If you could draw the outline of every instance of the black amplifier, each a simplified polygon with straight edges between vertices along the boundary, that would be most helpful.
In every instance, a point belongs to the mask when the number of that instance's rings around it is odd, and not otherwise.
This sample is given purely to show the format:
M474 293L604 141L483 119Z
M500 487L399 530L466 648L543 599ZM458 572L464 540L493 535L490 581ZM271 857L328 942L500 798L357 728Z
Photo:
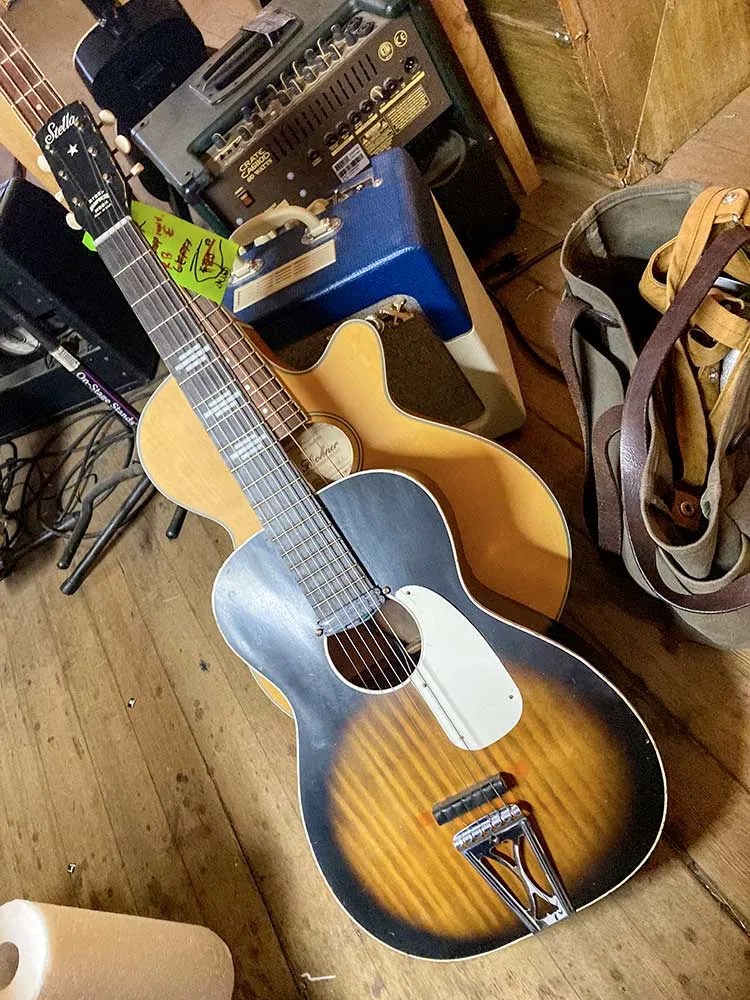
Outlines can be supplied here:
M114 390L123 392L148 383L155 375L159 358L116 284L96 254L85 248L79 235L65 224L65 210L47 191L19 178L0 184L0 298L9 304L10 313L0 300L0 442L19 435L93 402L90 392L82 382L50 358L34 338L31 329L41 327L58 344L80 359ZM23 315L31 328L18 323L17 314Z
M511 230L518 212L501 172L496 142L429 4L375 0L275 0L132 130L133 138L169 181L216 228L230 231L254 215L282 201L307 204L353 178L368 166L372 156L395 145L405 147L415 157L458 235L466 247L477 252Z

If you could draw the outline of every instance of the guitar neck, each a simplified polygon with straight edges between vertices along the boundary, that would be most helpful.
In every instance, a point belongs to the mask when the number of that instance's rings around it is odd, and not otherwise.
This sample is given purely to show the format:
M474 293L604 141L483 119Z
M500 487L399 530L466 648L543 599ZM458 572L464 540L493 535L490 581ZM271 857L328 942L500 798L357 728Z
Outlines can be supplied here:
M60 96L5 22L0 21L0 95L15 111L29 132L33 136L50 115L62 108L63 102Z
M178 289L146 243L136 225L126 217L96 241L100 257L110 271L199 418L309 602L321 627L332 630L372 614L383 599L295 465L280 444L306 422L306 417L260 355L245 339L238 324L219 306Z

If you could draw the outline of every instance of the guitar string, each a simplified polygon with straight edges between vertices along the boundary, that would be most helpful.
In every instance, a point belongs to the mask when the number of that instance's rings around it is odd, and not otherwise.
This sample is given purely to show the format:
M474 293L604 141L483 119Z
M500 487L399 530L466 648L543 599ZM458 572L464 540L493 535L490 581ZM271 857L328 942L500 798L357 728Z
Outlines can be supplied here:
M365 627L369 633L368 638L370 641L364 645L371 656L373 655L372 642L376 648L387 661L389 650L399 656L399 665L407 667L407 674L400 680L406 680L411 672L414 670L414 665L412 664L407 651L404 650L405 660L398 649L393 650L393 644L385 634L379 620L375 619L376 631L374 634L368 620L361 618L361 622ZM361 674L363 666L372 679L377 683L377 677L373 674L370 661L364 659L355 647L355 651L362 662L362 666L359 669L353 660L346 643L339 638L338 640L343 652L356 672ZM161 266L152 254L149 263L154 263L157 269L156 272L152 272L152 277L163 272ZM421 697L416 703L424 715L429 709ZM387 686L392 686L392 681L378 664L383 679ZM476 778L470 771L468 784L473 784ZM460 780L465 780L465 777L460 774L454 765L453 771L455 769ZM211 384L212 390L216 384L212 377ZM130 246L135 251L136 245L133 241ZM379 639L381 638L386 645L385 650ZM436 696L436 700L439 704L441 699ZM265 465L263 469L267 471L268 467ZM249 489L253 484L248 484ZM141 288L146 287L142 283ZM308 544L306 541L302 544ZM336 611L341 609L332 609ZM225 318L227 314L223 314ZM413 693L409 692L410 696Z
M31 108L39 119L39 124L43 125L46 119L62 106L62 100L45 76L39 67L4 21L0 20L0 54L10 59L15 51L21 54L40 79L33 87L38 87L43 82L59 107L51 109L43 95L39 94L39 107L47 118L39 116L38 109ZM248 351L248 357L260 362L260 371L267 370L267 360L255 345L244 338L242 342ZM277 375L273 373L274 385L279 387L285 394L289 405L293 406L293 415L307 416L283 385ZM309 463L313 464L313 456L294 438L294 443ZM14 63L24 83L33 84L21 65ZM331 455L328 460L342 479L346 472L337 466ZM2 43L3 33L14 49L5 50ZM17 84L11 79L12 85L18 89Z
M0 29L6 39L10 40L11 45L15 45L17 51L22 54L28 66L35 72L39 79L34 82L27 76L24 68L19 64L14 63L19 75L24 83L31 85L32 91L47 81L39 68L23 49L13 34L7 27L4 22L0 21ZM53 112L42 95L34 95L39 97L39 109L44 110L49 116ZM19 93L19 99L23 99L20 87L10 73L5 72L11 85ZM26 100L35 116L39 118L39 125L43 124L45 119L40 116L37 109ZM7 57L12 57L12 50L6 50L0 44L0 52ZM311 461L311 456L295 441L307 460ZM51 87L47 84L49 90L53 97L57 97Z
M24 93L13 75L0 63L0 68L7 79L8 85L12 88L9 98L14 106L25 120L27 125L31 124L26 119L20 106L21 102L27 105L32 117L38 119L38 123L41 127L46 119L41 112L48 117L56 110L49 107L46 97L40 92L42 85L46 86L51 96L60 106L63 102L48 82L37 64L24 49L4 22L0 21L0 55L5 57L3 62L13 58L16 53L21 57L11 62L24 86L28 85L28 92ZM379 632L386 644L385 650L381 647L377 635L375 639L378 651L387 660L386 650L393 650L393 642L389 641L379 623L377 623ZM339 637L339 644L357 676L360 672L344 642ZM407 651L403 653L408 663L403 664L407 668L406 681L415 668ZM309 462L311 457L293 436L292 442ZM377 679L372 673L369 663L359 654L362 661L377 686ZM284 389L275 375L271 384ZM27 68L39 78L32 81L27 72ZM386 683L391 683L382 667L381 672ZM5 49L1 41L11 42L9 49ZM288 398L298 412L301 410L287 394ZM18 93L17 100L12 97L13 90ZM36 103L31 103L30 94L34 95ZM252 358L256 352L250 351L248 356ZM190 305L191 311L195 314L192 301ZM372 650L368 648L368 652L372 655ZM371 631L368 623L367 632Z
M37 72L40 77L40 81L31 88L35 91L38 88L40 83L45 83L51 95L57 102L59 107L62 105L62 101L56 91L47 83L46 78L41 72L34 61L27 57L27 59L32 68ZM485 805L490 806L496 797L504 805L506 804L502 795L490 796L483 792L482 795L485 800ZM40 103L41 107L48 115L54 113L54 109L50 109L47 105L46 99L41 98ZM445 758L450 764L453 771L458 772L452 758L450 758L444 753ZM404 654L409 661L409 666L413 669L408 651L404 650ZM297 441L293 439L295 443L302 453L305 454L304 450ZM35 114L37 114L36 110L32 106L28 99L26 102ZM417 706L420 713L426 707L423 702L421 708ZM25 73L21 72L21 78L29 82L25 76ZM468 810L467 815L475 811L477 807L472 808L474 809ZM0 21L0 27L5 28L7 27ZM12 40L15 41L15 39L11 33L9 33ZM428 760L431 764L431 759L428 754ZM482 769L480 769L480 781L481 779ZM44 120L40 121L40 125L43 125ZM347 651L347 655L351 661L351 658ZM417 732L417 738L419 741L419 735ZM0 51L2 51L2 47L0 45ZM408 682L408 675L407 673L407 684ZM41 97L41 95L35 95L36 96ZM460 757L463 758L463 753Z
M403 646L399 639L395 635L392 640L387 636L378 618L379 612L376 612L375 617L367 619L361 619L360 624L364 626L370 642L374 643L374 647L383 657L386 662L388 662L388 652L394 653L398 656L399 662L399 666L406 667L407 673L399 679L406 682L415 669L408 652ZM429 709L423 698L419 697L418 693L414 693L412 689L407 692L408 699L414 702L420 710L420 714L424 714ZM362 665L370 675L371 679L378 680L373 675L370 663L363 657L355 647L355 651L362 662ZM164 273L163 268L154 255L151 254L146 258L150 264L155 264L157 268L156 274L160 275ZM351 655L340 637L336 637L343 651L356 670L356 664L353 663ZM128 235L133 239L129 247L133 250L141 248L135 241L135 234L129 226L129 230ZM469 768L469 785L474 784L476 781L481 780L482 774L476 775ZM340 612L344 610L346 606L339 601L339 607L331 609L341 624ZM430 689L430 694L434 697L436 702L445 713L445 706L441 704L442 699L434 690ZM377 664L388 686L392 686L392 682L388 677L383 669ZM271 466L264 464L264 474L277 471ZM465 739L460 737L466 751L473 756L472 752L466 743ZM445 755L446 759L449 764L453 763L453 759ZM366 646L371 656L373 652L372 646ZM211 388L219 388L212 379ZM454 763L451 769L455 771L459 771L457 767ZM182 320L184 314L179 314L178 321ZM330 608L332 603L331 600L326 600ZM463 762L464 755L462 753L459 759ZM380 639L385 643L385 648L381 643ZM247 488L251 488L252 484L249 484ZM419 736L417 732L417 741L419 741ZM373 632L372 625L376 626ZM309 496L304 499L311 500ZM157 276L152 273L152 277ZM419 701L415 701L418 696ZM450 713L446 713L450 718ZM429 689L430 685L426 685ZM225 318L228 318L225 313Z
M51 95L58 102L58 109L50 108L43 96L39 95L40 107L48 117L62 106L62 100L46 79L38 66L25 50L18 40L5 23L0 19L0 30L24 57L27 63L40 78L33 87L45 83ZM260 361L260 370L264 370L266 366L266 360L255 347L243 337L243 344L249 352L248 356ZM290 404L299 415L303 416L303 411L288 393L282 383L274 374L274 385L284 392ZM312 463L314 457L308 452L295 440L295 444L308 462ZM25 83L32 84L22 67L17 65L18 72ZM12 54L0 44L0 52L8 57ZM43 125L45 120L32 108L39 120L39 124ZM15 81L10 77L10 82L15 89L20 91Z
M16 52L23 57L27 65L38 76L38 80L34 81L27 75L26 70L20 60L13 61L13 65L24 85L28 84L32 93L46 80L39 68L24 50L7 27L4 22L0 21L0 30L3 39L10 41L11 47L7 50L0 43L0 54L10 60ZM55 112L47 104L46 99L40 94L34 96L38 99L37 107L33 105L28 96L24 95L17 81L9 71L2 67L2 71L7 78L8 84L12 89L9 98L15 107L22 101L28 105L32 115L38 119L38 125L43 125L45 120L39 112L44 111L48 117ZM359 674L359 670L347 648L341 643L342 649L349 660L355 675ZM303 455L310 461L310 457L299 444L295 441ZM12 95L15 90L19 96L17 102ZM191 301L191 311L196 312ZM53 98L57 95L50 88ZM377 678L372 675L371 679L377 682ZM23 111L19 106L19 115ZM253 357L252 351L247 357ZM203 315L204 323L207 319Z
M227 319L227 314L223 310L217 313L215 309L211 309L208 314L204 313L201 307L199 299L191 301L191 306L198 306L198 312L194 309L192 310L199 321L211 323L216 316L216 323L222 318ZM378 616L383 619L383 623L388 627L388 621L377 611L373 617L380 633L391 649L392 649L389 638L384 634L384 630L381 624L378 620ZM416 700L416 706L420 709L420 714L427 717L429 722L430 720L428 713L429 709L423 699ZM407 649L406 654L409 659L409 663L405 663L401 660L399 661L400 665L405 666L407 670L407 679L410 674L414 672L415 668L414 664L412 662ZM244 332L235 321L232 325L232 329L240 336L244 337ZM339 474L339 478L344 478L346 473L331 460L331 463ZM307 455L296 440L290 435L292 444L295 445L307 458ZM388 682L385 672L381 667L381 673L383 680L387 681L387 686L391 686ZM351 657L348 652L343 646L343 641L342 646L351 664L352 662ZM469 775L472 782L474 779L474 775ZM247 340L243 339L241 343L245 344ZM398 650L391 650L394 652L398 655ZM372 674L372 671L369 671L370 675L375 679ZM469 749L465 745L463 749ZM212 361L207 364L212 364ZM364 619L361 620L364 624Z
M25 100L33 116L37 118L39 127L43 126L45 122L62 104L62 100L45 76L35 61L21 44L19 40L6 23L0 19L0 54L4 57L0 62L0 69L8 79L12 87L18 91L19 101ZM19 74L24 84L28 84L38 103L34 105L29 99L29 95L23 95L17 83L1 63L10 61ZM50 108L46 98L36 90L43 85L48 89L54 100L58 102L58 108ZM35 82L29 78L25 69L14 57L19 54L26 62L33 72L39 76L39 80ZM23 117L23 113L17 102L9 97L10 101ZM9 40L11 47L6 50L2 44ZM34 128L33 124L26 122L29 127Z
M376 617L374 622L376 629L374 633L372 627L373 621L371 615L367 620L363 619L360 622L364 627L369 639L373 639L375 647L384 657L385 662L388 662L387 650L393 651L394 644L398 652L400 665L407 665L407 672L403 679L404 681L408 681L410 675L414 670L414 666L408 653L398 637L394 636L389 639L386 635ZM347 607L337 598L335 602L330 598L326 597L324 601L333 612L333 616L338 622L340 626L344 626L340 616ZM140 249L147 245L140 234L136 234L132 225L126 226L125 237L131 240L131 250L135 248ZM466 759L463 753L457 758L449 757L440 744L443 751L443 755L450 769L459 773L459 769L456 765L456 761L460 760L462 768L466 769L469 763ZM177 294L179 290L173 284L168 275L162 280L165 285L165 290L168 288L177 298L177 302L183 307L189 305L189 301ZM85 145L81 152L88 160L91 168L96 175L103 181L100 168ZM143 259L149 263L145 266L156 264L159 275L165 275L165 271L154 254L149 254ZM287 457L281 448L280 444L273 438L270 450L277 449L280 462L288 461ZM176 324L181 324L185 318L185 308L180 308L175 312L174 316L170 317ZM148 294L162 283L157 282L150 287L146 289L146 292L142 298L135 301L142 301L146 302L144 309L148 311L149 303L145 300ZM472 761L476 756L469 748L462 736L461 740L467 752L466 756ZM479 793L486 799L488 805L494 798L499 798L502 802L502 796L493 795L489 797L488 793L483 791ZM360 660L371 675L371 666L364 658L358 650L356 650ZM118 242L123 237L122 228L109 235ZM281 469L275 469L271 466L265 465L266 459L264 455L263 460L268 475L272 472L275 476ZM297 494L298 499L295 502L295 506L304 499L306 503L313 499L313 505L315 502L310 494L300 499ZM334 542L345 551L342 541L337 536L336 532L333 531ZM269 437L272 437L270 430L263 422L261 414L256 414ZM315 509L311 512L308 512L308 520L317 514L322 516L323 512L319 509ZM351 657L348 650L344 646L340 639L337 636L339 644L351 662ZM407 691L407 697L413 700L415 696L412 688ZM473 784L475 780L472 774L472 767L467 768L472 779L468 784ZM301 486L301 476L299 481L293 481L291 485L294 487ZM385 643L385 649L379 644L378 632ZM440 706L440 698L435 696L433 691L430 691L436 702ZM129 261L126 253L125 262L130 264L134 261ZM196 339L194 335L188 339L192 342ZM372 648L368 647L368 651L372 656ZM417 744L419 744L419 733L417 732ZM481 781L482 771L480 770L479 780ZM164 332L169 336L169 328ZM330 525L328 525L326 530L330 530ZM423 705L424 705L424 699L420 699ZM193 313L193 320L197 319ZM118 270L123 269L118 265ZM193 332L188 328L188 333ZM289 526L284 530L289 531ZM426 683L424 687L430 687ZM225 364L224 358L221 362ZM140 236L140 243L137 241ZM127 243L124 248L127 250ZM304 593L304 586L301 588ZM142 256L138 253L137 257ZM151 329L156 328L153 325ZM220 388L218 385L214 388ZM292 528L296 527L292 524ZM338 603L338 607L334 606ZM445 713L450 717L449 713ZM300 524L304 523L304 520Z

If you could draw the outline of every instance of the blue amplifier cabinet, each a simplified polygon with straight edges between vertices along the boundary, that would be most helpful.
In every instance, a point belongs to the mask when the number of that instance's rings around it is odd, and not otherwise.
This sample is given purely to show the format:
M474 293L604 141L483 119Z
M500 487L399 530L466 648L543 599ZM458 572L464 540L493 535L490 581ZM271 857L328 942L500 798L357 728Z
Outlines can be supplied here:
M417 302L440 338L447 342L471 330L472 320L430 190L408 153L397 147L375 157L369 170L357 178L356 185L338 195L322 215L340 219L340 228L329 238L309 244L302 242L303 227L295 226L266 243L249 249L247 256L254 258L258 272L242 276L242 262L229 284L224 303L240 320L253 326L272 347L278 347L361 312L386 297L406 293Z

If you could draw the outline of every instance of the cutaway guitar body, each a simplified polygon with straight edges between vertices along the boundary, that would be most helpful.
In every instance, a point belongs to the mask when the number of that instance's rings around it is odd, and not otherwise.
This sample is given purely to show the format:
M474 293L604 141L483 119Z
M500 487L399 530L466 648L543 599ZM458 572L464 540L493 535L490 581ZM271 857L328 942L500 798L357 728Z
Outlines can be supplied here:
M255 535L230 556L216 579L213 608L222 634L235 652L285 693L297 725L300 792L304 824L321 871L342 905L363 928L394 948L425 958L456 959L499 948L584 907L611 891L640 867L653 849L663 824L666 798L661 762L645 726L622 696L587 662L550 639L518 627L483 609L464 588L447 523L431 494L412 478L398 473L364 472L324 488L321 501L373 580L417 627L415 643L408 624L396 626L414 662L400 674L375 665L367 677L347 670L347 661L361 663L367 635L341 640L316 634L316 618L263 531ZM521 903L515 910L492 880L492 873ZM521 863L513 872L515 842Z
M381 467L408 470L430 486L446 511L460 545L460 564L474 594L495 608L498 594L553 619L559 615L566 599L570 573L570 541L565 519L555 498L541 478L521 460L501 446L477 435L411 415L398 408L388 394L382 348L378 335L367 323L352 321L342 325L319 362L306 372L292 372L269 362L270 367L315 422L334 428L332 462L346 472ZM258 519L174 380L170 378L160 387L146 406L139 425L138 452L149 476L162 493L179 504L223 524L237 546L259 529ZM264 682L262 687L286 711L285 701ZM314 447L316 456L325 445Z

